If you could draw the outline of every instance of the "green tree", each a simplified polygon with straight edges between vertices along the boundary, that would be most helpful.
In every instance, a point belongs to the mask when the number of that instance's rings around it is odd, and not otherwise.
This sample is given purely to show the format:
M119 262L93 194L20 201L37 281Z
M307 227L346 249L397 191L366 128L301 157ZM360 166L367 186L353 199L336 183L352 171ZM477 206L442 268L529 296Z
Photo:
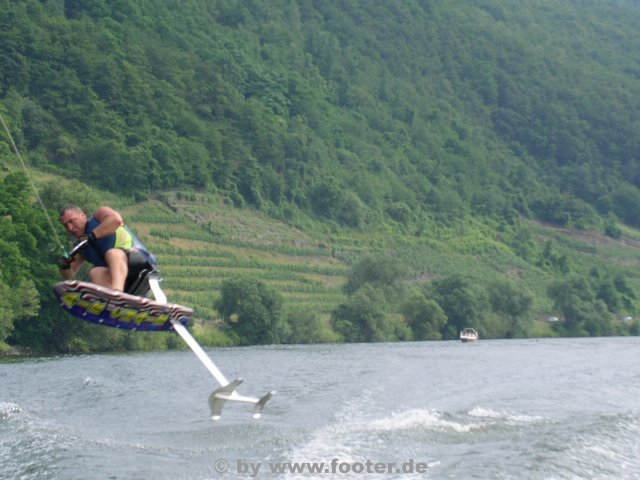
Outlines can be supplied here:
M499 337L514 338L526 337L527 327L533 302L533 298L532 294L519 287L512 280L505 280L492 283L487 287L490 304L493 312L505 321L505 331L499 332Z
M394 288L399 280L406 274L405 270L398 260L390 256L368 255L357 262L353 267L343 288L345 293L349 295L355 292L366 284L369 284L382 291Z
M11 341L15 335L19 333L21 324L37 323L42 291L50 285L54 267L48 264L49 247L53 244L45 233L48 229L42 212L33 205L30 197L31 189L25 175L21 173L10 173L0 179L0 297L2 308L0 324L0 342Z
M310 190L309 199L314 212L320 216L329 219L337 218L342 205L343 197L343 193L338 186L335 178L328 178L320 181Z
M570 272L570 267L568 257L566 253L559 253L555 250L552 240L547 240L535 264L546 269L565 274Z
M458 338L459 332L466 327L474 327L482 333L482 325L489 308L488 298L484 288L476 284L470 279L458 274L454 274L434 281L428 286L426 297L435 300L445 313L448 320L442 330L443 339L451 339Z
M582 336L590 336L610 335L614 333L611 314L602 300L598 300L588 280L581 276L574 275L563 280L559 280L551 284L548 289L548 293L554 304L554 308L563 314L564 321L557 326L565 335Z
M48 209L54 220L58 217L60 211L66 204L71 203L77 204L90 213L97 209L100 205L100 201L96 192L83 183L77 180L64 181L56 180L47 182L40 188L39 193L41 198ZM59 232L64 232L61 226Z
M617 216L625 223L636 227L640 227L640 193L636 185L631 185L625 182L619 185L616 190L612 195L613 209Z
M606 273L601 273L598 269L594 268L591 272L589 279L597 299L601 300L606 303L607 309L611 312L619 312L635 313L635 305L636 297L635 293L623 276L619 274L613 275Z
M262 282L251 278L241 278L224 281L221 288L221 297L215 302L215 307L222 316L226 326L238 339L241 344L272 344L279 343L282 338L282 300L280 295L274 290Z
M382 292L370 284L366 284L356 292L344 303L339 305L332 313L332 327L346 342L378 342L391 340L393 332L390 325L385 319L385 305Z
M412 332L414 340L440 340L442 337L442 331L447 321L446 315L441 307L433 300L428 300L421 292L415 292L401 305L401 310L405 320Z
M317 313L307 310L293 310L288 312L285 316L286 333L283 338L283 343L296 344L321 343L336 341L335 333L327 326L324 323Z
M29 280L22 280L11 288L0 281L0 351L2 351L5 342L13 330L15 321L33 319L39 312L39 295L35 288L34 284Z

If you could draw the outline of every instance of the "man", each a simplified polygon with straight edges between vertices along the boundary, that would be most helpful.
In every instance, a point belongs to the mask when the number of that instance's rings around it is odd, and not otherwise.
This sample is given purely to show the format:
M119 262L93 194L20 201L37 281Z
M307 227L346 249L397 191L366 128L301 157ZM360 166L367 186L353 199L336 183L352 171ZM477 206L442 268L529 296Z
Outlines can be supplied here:
M116 211L108 207L100 207L89 219L82 208L72 203L64 207L60 214L60 221L68 233L77 239L76 243L87 239L87 244L80 254L70 258L64 256L60 257L58 263L62 277L67 280L73 278L85 260L94 265L89 272L90 281L95 284L117 290L139 294L136 283L141 272L148 273L155 270L156 259L125 225L121 215Z

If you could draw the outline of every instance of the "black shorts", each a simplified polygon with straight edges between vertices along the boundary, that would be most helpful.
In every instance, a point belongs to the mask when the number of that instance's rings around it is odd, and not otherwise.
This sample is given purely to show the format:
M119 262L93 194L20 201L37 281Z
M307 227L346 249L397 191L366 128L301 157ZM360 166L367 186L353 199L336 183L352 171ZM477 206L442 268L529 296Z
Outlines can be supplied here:
M146 255L134 248L125 250L128 258L128 274L125 283L125 292L129 293L132 286L136 284L142 272L150 273L150 272L155 270L155 266L150 263Z

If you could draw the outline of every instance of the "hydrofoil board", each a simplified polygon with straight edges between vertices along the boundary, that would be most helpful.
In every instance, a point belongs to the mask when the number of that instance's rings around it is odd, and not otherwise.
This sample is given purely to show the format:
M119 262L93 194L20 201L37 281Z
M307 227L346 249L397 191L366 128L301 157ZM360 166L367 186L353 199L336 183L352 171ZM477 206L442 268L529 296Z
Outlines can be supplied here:
M192 309L181 305L161 303L148 298L131 295L126 293L86 282L73 280L60 282L54 287L54 292L62 307L73 315L83 320L111 327L131 330L154 331L166 331L171 330L176 322L186 325L190 320L193 313Z

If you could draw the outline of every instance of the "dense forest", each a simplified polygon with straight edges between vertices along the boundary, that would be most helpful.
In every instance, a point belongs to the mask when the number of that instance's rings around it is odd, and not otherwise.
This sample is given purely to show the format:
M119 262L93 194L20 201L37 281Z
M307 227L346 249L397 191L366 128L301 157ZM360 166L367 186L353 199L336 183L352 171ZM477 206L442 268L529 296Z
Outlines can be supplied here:
M548 294L569 320L562 325L568 335L626 333L610 325L610 315L635 313L635 293L623 276L600 272L578 276L551 244L537 253L526 222L534 221L569 229L598 231L618 239L626 228L640 228L640 34L640 6L633 0L511 2L504 0L437 2L425 0L191 0L186 2L157 0L0 0L0 110L32 172L80 182L139 202L174 189L208 192L239 208L249 207L294 225L322 224L331 231L383 229L394 235L419 238L462 224L484 225L497 232L503 245L528 264L552 271L559 283ZM59 350L66 320L50 307L47 293L56 275L52 262L55 240L25 176L21 174L9 138L0 135L0 340L41 350ZM465 292L492 315L510 318L513 325L493 329L495 335L520 336L528 333L518 326L529 313L530 295L510 283L479 293L463 276L438 279L419 292L402 294L404 301L393 308L404 320L393 323L380 308L362 320L373 299L398 297L393 277L376 286L374 281L352 282L361 267L373 278L385 259L360 258L344 290L350 301L336 306L331 323L339 340L362 341L396 338L451 338L469 312L455 312L453 294ZM41 192L53 217L66 192L52 183ZM102 201L80 186L66 195L93 207ZM239 334L241 343L262 341ZM38 322L29 321L44 310L48 313ZM264 334L271 342L283 338Z

